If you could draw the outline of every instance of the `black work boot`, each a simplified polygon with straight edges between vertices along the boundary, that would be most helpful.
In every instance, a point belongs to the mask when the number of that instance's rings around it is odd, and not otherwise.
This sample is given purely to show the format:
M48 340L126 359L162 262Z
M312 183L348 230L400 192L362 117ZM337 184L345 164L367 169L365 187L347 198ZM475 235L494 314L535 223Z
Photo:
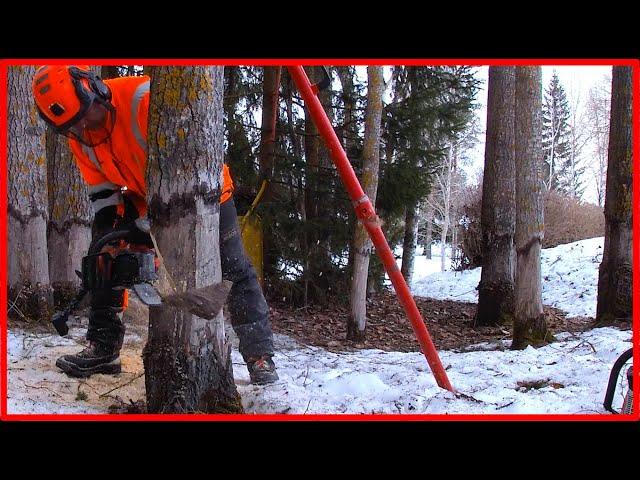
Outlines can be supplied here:
M119 349L114 347L108 347L100 343L90 341L88 347L76 354L62 356L56 361L56 365L71 377L88 377L93 374L99 373L108 374L115 374L121 372L121 364L119 354Z
M76 354L62 356L57 360L56 365L71 377L88 377L94 373L116 374L121 372L121 364L119 354L122 347L125 333L125 327L122 321L123 312L124 290L97 290L92 292L91 309L89 316L89 324L87 333L88 347Z
M270 355L264 355L257 358L252 358L247 361L247 367L250 375L251 383L260 385L273 383L279 379L275 365Z

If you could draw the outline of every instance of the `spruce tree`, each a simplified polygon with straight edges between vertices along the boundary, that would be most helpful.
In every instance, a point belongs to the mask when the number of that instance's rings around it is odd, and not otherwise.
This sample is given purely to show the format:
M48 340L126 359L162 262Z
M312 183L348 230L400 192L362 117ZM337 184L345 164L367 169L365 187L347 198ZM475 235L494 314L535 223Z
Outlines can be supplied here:
M543 177L543 182L547 190L569 191L570 182L571 156L571 146L570 142L571 136L569 121L571 115L569 105L565 91L560 82L555 70L549 85L545 91L542 108L542 146L544 153L542 169Z

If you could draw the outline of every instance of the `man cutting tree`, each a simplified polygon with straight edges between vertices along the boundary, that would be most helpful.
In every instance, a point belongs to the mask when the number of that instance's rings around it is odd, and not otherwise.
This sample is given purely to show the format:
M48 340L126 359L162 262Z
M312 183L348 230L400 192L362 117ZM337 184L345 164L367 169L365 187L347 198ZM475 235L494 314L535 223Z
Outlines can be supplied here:
M102 81L88 66L50 65L39 67L34 76L32 86L35 102L41 118L57 133L67 137L76 162L87 185L95 214L92 227L92 243L120 226L131 226L131 232L125 240L128 250L149 251L154 247L151 235L136 227L136 220L145 219L147 212L146 193L147 131L150 80L148 76L131 76ZM229 294L229 311L233 328L239 338L239 350L247 364L252 383L262 384L275 382L278 378L273 359L273 338L268 317L268 307L255 272L244 251L237 222L237 214L233 198L233 183L228 166L224 164L222 191L220 198L220 247L223 278L234 283ZM96 373L114 374L122 371L119 356L125 333L123 314L128 302L127 289L96 288L91 291L91 302L87 335L88 347L76 354L61 356L55 364L70 376L86 377Z

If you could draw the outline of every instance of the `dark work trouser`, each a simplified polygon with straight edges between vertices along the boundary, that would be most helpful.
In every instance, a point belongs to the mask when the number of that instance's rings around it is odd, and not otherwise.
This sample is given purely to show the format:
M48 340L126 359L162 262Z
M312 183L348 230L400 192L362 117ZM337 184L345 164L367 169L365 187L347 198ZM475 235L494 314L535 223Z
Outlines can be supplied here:
M255 271L246 254L243 246L237 218L237 212L232 198L220 205L220 249L222 273L223 278L234 283L229 294L228 306L232 326L239 339L239 350L245 360L267 354L273 355L273 337L268 317L268 307Z
M254 269L244 250L237 218L237 212L232 198L220 205L220 248L222 276L233 283L228 300L228 307L232 326L239 339L239 350L245 361L251 358L274 353L273 338L268 317L268 307ZM124 290L103 290L92 292L91 308L87 338L111 348L120 349L124 338L125 328L122 319L124 296Z

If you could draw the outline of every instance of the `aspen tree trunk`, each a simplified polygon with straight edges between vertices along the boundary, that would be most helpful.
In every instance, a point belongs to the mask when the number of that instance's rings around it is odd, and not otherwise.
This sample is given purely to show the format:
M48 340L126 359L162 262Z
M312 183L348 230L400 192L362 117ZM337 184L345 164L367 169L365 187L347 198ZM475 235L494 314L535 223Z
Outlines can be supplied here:
M39 118L32 96L31 84L36 68L31 66L17 66L8 69L8 228L8 316L44 320L49 318L53 299L50 284L46 238L48 215L47 186L47 169L45 145L45 126Z
M426 226L424 246L424 254L428 260L432 258L433 229L434 210L432 195L430 199L426 204L425 217Z
M605 241L602 261L599 270L597 320L600 324L610 323L614 320L631 321L632 295L632 156L633 147L632 134L632 107L633 73L631 67L617 67L613 66L611 97L611 113L605 205Z
M550 339L543 311L541 291L541 248L544 235L543 202L543 186L539 169L542 152L541 143L542 122L541 115L542 94L541 67L516 67L515 144L516 186L516 218L515 241L517 257L515 284L515 308L512 349L523 349L530 345L538 345L543 344Z
M382 67L371 66L367 67L368 75L367 109L365 116L365 134L363 154L363 166L362 187L374 206L377 194L379 167L379 152L382 109L382 96L384 87ZM351 290L351 313L347 321L347 339L359 341L364 339L366 330L366 295L369 264L372 248L372 244L364 227L358 222L356 226L354 238L354 254Z
M440 244L441 254L441 271L444 272L446 263L446 242L450 221L451 199L452 164L453 151L453 147L449 145L449 149L447 157L446 170L444 173L446 176L443 183L443 220L441 228L441 240Z
M414 268L416 247L417 243L418 221L418 204L407 206L405 217L405 234L403 240L403 252L401 266L401 272L404 277L407 284L410 289Z
M46 134L48 199L50 215L47 234L50 280L56 295L63 302L75 294L80 286L81 280L74 272L82 270L82 257L87 254L91 240L91 226L93 214L86 185L74 160L66 138L50 130Z
M148 135L149 155L147 170L149 210L152 228L167 268L178 291L206 286L221 281L219 229L219 199L223 153L223 67L177 67L163 66L150 69L152 75ZM151 307L150 311L149 338L144 351L145 376L148 411L156 413L187 413L191 412L228 413L242 412L242 406L234 382L229 343L225 339L222 313L213 322L167 307Z
M514 267L515 199L514 123L515 91L515 67L489 67L487 118L484 172L483 179L483 194L481 212L482 244L482 260L481 279L478 287L479 295L475 322L475 326L488 326L511 323L514 309Z

